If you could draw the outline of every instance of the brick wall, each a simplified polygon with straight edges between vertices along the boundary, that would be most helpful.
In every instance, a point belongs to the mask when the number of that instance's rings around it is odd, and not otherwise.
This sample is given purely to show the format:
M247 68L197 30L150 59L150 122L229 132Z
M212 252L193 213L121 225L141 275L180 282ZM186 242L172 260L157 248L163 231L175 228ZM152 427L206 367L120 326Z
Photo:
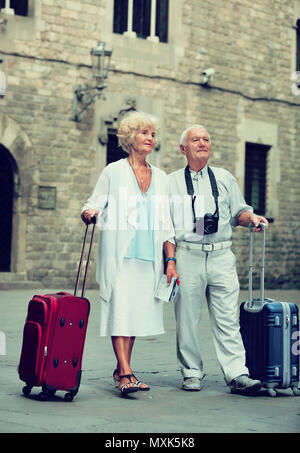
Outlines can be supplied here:
M272 287L300 287L299 257L300 221L299 210L300 130L300 98L291 93L294 7L293 2L264 0L254 3L249 1L193 0L173 2L172 11L180 29L180 36L170 29L172 38L168 44L153 43L112 35L111 7L107 1L62 1L59 6L54 0L36 1L35 18L10 17L7 24L0 28L0 55L7 78L7 96L0 100L0 122L8 116L19 126L29 140L34 160L35 175L26 194L22 188L25 181L21 181L21 201L26 208L26 228L20 237L15 236L14 248L22 240L26 241L26 251L23 262L28 279L40 281L46 286L68 287L73 285L78 261L83 230L79 217L81 206L91 191L97 176L105 164L105 146L99 145L100 122L112 106L116 112L125 106L116 100L125 95L136 99L138 108L148 106L151 113L158 115L161 121L162 137L161 147L156 157L159 166L168 173L183 166L185 162L179 151L178 143L181 131L190 124L199 122L207 127L212 137L212 165L225 167L237 177L242 189L243 178L239 173L237 163L242 161L243 135L240 131L245 120L271 123L277 126L278 163L280 176L271 195L278 203L278 211L267 237L266 266L266 285ZM91 80L90 50L102 39L114 49L105 100L100 100L85 112L81 124L71 120L73 88L79 82L83 84ZM241 283L244 287L247 282L248 235L245 229L238 228L234 233L234 246ZM55 186L57 190L56 210L38 209L38 186ZM210 87L201 86L202 70L208 67L215 68L215 75ZM19 169L26 163L26 155L18 159L19 153L14 151ZM95 272L95 246L91 273ZM91 275L90 286L95 281Z

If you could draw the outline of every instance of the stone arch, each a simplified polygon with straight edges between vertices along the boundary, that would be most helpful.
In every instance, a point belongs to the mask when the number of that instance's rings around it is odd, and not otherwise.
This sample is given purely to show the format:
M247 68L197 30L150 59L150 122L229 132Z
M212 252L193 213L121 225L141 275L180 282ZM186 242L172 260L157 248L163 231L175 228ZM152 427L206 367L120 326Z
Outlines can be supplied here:
M14 187L13 208L12 231L12 237L11 260L10 272L26 274L26 245L27 219L32 185L37 181L37 170L34 165L33 148L30 140L28 136L16 121L6 115L0 114L0 143L11 155L15 164L13 167Z

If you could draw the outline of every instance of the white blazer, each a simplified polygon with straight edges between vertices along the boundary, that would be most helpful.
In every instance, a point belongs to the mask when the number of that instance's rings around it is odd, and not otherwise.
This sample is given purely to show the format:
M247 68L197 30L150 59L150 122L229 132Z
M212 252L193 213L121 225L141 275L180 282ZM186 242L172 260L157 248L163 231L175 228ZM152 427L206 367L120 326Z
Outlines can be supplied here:
M97 226L101 231L99 240L96 279L100 286L100 297L107 302L110 300L115 280L118 274L118 269L122 263L128 247L138 228L136 203L138 198L135 185L127 159L122 159L106 166L100 175L91 196L87 201L82 210L91 209L99 210ZM159 283L163 270L163 242L174 239L174 229L170 214L169 195L169 183L167 175L160 169L151 165L153 177L153 195L151 195L151 202L154 208L154 243L155 255L154 259L155 281L155 290Z

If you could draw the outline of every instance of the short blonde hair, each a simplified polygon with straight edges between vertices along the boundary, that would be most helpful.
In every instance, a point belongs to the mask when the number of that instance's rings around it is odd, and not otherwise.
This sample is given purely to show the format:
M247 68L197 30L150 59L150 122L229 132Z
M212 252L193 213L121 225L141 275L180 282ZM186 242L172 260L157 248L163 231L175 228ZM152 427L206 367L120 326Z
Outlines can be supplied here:
M125 116L121 121L119 125L117 134L119 142L119 147L120 145L124 151L130 152L130 145L132 143L137 132L147 127L151 126L157 134L158 130L158 120L153 116L144 112L140 111L132 111Z

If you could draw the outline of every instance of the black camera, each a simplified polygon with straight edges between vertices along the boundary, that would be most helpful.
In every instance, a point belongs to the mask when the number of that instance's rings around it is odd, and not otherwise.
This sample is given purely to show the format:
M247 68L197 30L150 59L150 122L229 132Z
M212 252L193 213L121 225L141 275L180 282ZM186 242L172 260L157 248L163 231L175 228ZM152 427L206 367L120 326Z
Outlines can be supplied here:
M214 213L216 214L207 213L204 217L204 235L216 233L218 230L218 222L219 218L218 214Z
M215 177L213 172L209 166L207 169L210 181L213 196L215 201L216 207L214 214L209 213L205 214L204 218L196 218L196 215L194 205L196 198L194 195L194 190L188 164L185 169L185 180L188 194L191 196L193 217L195 226L193 231L200 235L204 234L205 235L216 233L218 230L219 213L218 204L218 198L219 194L217 185Z

